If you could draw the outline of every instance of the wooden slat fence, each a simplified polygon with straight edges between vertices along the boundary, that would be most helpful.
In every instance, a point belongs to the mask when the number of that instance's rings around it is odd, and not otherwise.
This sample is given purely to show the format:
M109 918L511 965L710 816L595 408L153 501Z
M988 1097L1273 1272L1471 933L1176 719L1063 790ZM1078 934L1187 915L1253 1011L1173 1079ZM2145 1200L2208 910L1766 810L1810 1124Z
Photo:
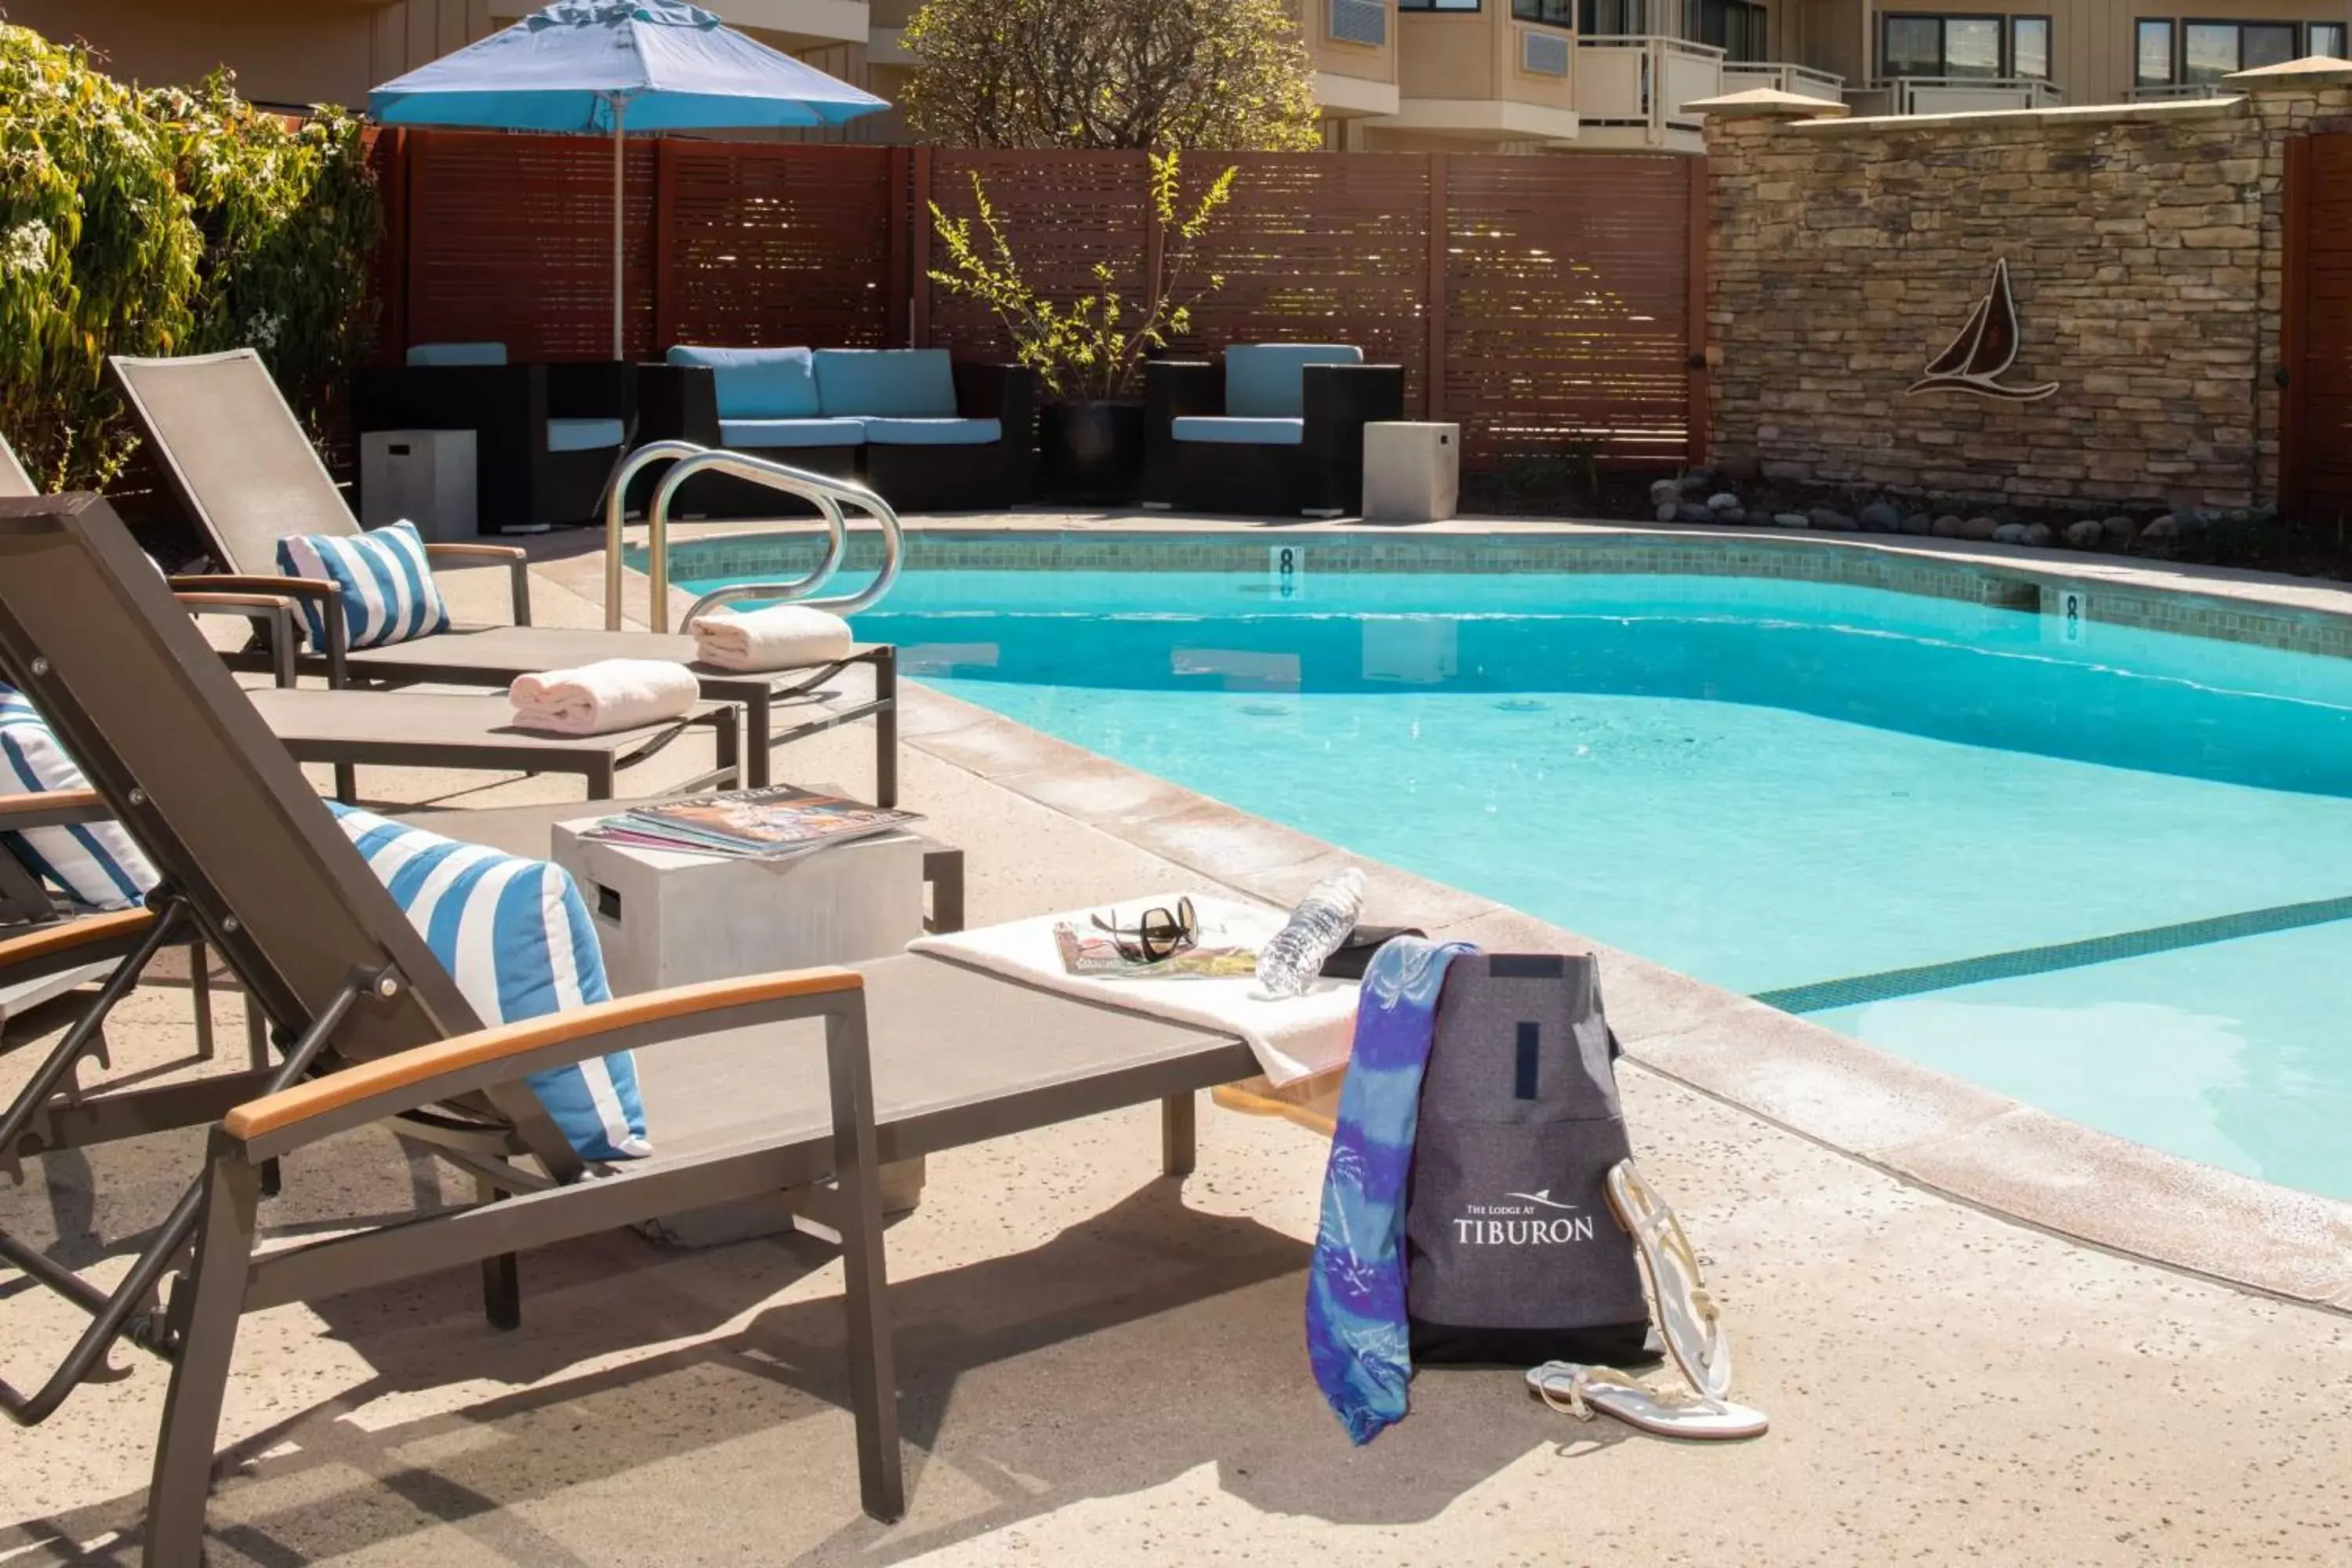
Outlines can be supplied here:
M2288 142L2285 205L2285 296L2282 330L2287 381L2284 402L2282 503L2290 518L2319 527L2338 527L2352 518L2352 132L2333 132Z
M1192 258L1194 273L1223 275L1172 352L1194 355L1248 341L1338 341L1406 368L1408 415L1460 421L1471 468L1568 454L1658 465L1696 454L1691 345L1704 302L1704 278L1693 272L1694 161L1645 154L1305 153L1191 159L1181 209L1228 161L1239 169L1234 196ZM977 173L1029 277L1066 301L1098 289L1098 265L1131 300L1179 247L1154 220L1142 154L809 146L667 139L632 145L627 185L630 353L653 358L673 342L871 347L916 342L982 356L1005 353L1003 331L986 310L928 280L946 257L928 204L952 218L972 216ZM387 353L408 342L497 337L519 357L601 357L610 339L610 147L593 140L415 132L399 138L384 170L395 242L385 271Z

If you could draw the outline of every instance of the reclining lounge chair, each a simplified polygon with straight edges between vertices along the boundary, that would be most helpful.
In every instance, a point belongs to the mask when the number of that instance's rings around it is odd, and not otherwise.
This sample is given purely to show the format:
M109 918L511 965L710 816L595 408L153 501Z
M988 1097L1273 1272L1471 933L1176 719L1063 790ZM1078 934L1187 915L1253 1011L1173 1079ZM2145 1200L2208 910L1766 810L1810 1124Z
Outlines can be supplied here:
M746 712L745 782L766 784L772 748L861 718L876 720L876 803L895 805L897 788L896 651L885 644L856 647L845 660L797 670L745 674L698 666L696 643L686 634L553 628L530 626L527 555L515 546L426 543L429 559L504 562L511 575L513 626L471 626L368 648L350 648L333 584L286 576L277 562L278 541L286 536L357 534L358 524L265 367L251 350L181 359L113 359L110 367L220 568L219 574L178 578L175 588L299 597L321 605L328 646L305 649L299 667L341 687L350 679L393 686L430 682L504 689L518 676L617 658L666 660L695 666L706 700L740 704ZM815 709L817 716L777 732L776 705L812 696L852 663L873 667L873 700L840 709ZM268 658L257 651L232 658L234 668L265 668Z
M29 1397L0 1385L0 1405L21 1421L46 1415L125 1333L174 1363L149 1500L144 1557L150 1564L195 1564L226 1382L241 1314L482 1261L494 1322L518 1319L517 1251L717 1203L834 1181L821 1221L845 1237L851 1373L864 1505L878 1519L897 1518L902 1500L876 1166L1155 1099L1163 1102L1164 1170L1190 1169L1194 1091L1256 1070L1239 1040L1054 996L925 956L686 987L487 1029L98 497L0 501L0 678L26 681L103 797L162 873L158 920L191 922L209 936L274 1026L285 1059L272 1069L199 1080L176 1106L155 1102L172 1088L129 1089L50 1108L37 1134L2 1152L31 1152L218 1116L202 1174L110 1293L43 1258L34 1276L89 1312L93 1322L47 1385ZM383 1121L476 1179L482 1203L269 1247L257 1245L260 1164L341 1131ZM520 1079L526 1074L629 1047L646 1051L641 1071L654 1155L587 1170ZM157 1311L153 1300L193 1242L193 1262Z

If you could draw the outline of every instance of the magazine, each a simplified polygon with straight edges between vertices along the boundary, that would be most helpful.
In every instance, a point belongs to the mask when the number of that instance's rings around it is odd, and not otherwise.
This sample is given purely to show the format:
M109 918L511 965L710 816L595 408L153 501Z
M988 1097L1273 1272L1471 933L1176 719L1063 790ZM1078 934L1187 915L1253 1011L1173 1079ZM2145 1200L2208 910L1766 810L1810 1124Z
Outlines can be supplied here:
M1083 931L1067 921L1055 923L1053 933L1066 973L1095 978L1144 980L1247 978L1255 975L1257 952L1236 946L1191 946L1158 962L1145 963L1135 955L1139 950L1131 941L1122 953L1120 942L1106 931Z
M730 791L635 807L621 816L604 818L583 834L586 837L637 847L745 858L786 858L824 847L893 832L919 818L917 813L870 805L842 796L787 785Z

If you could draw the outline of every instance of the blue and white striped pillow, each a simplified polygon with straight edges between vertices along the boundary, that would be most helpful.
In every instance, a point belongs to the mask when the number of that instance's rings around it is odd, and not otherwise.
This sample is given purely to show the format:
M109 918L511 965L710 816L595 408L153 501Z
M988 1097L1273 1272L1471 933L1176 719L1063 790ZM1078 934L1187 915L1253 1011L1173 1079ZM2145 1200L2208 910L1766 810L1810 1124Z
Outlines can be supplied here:
M119 824L110 821L37 829L2 836L30 871L80 903L100 910L120 910L137 905L160 879L143 854ZM46 720L18 690L0 684L0 793L35 794L88 788L88 778L58 742Z
M329 808L486 1025L494 1026L567 1011L611 998L598 939L570 875L558 866L450 839L331 801ZM527 1081L567 1139L583 1158L603 1161L645 1157L652 1152L632 1054L622 1052L528 1076Z
M279 539L277 554L279 570L289 576L333 582L339 588L349 647L362 648L397 643L447 630L451 623L432 574L420 535L413 523L404 521L362 534L335 536L289 536ZM326 616L317 602L299 600L312 647L324 650L327 641Z

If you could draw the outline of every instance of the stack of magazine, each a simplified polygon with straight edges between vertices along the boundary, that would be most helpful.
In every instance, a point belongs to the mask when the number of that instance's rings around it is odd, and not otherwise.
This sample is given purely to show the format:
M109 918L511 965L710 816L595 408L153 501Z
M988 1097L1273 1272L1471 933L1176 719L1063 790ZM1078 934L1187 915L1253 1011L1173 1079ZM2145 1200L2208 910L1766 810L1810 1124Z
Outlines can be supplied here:
M785 859L835 845L893 832L919 817L916 813L874 806L841 796L786 785L723 792L637 806L619 816L604 818L582 835L585 837L635 847L739 858Z

